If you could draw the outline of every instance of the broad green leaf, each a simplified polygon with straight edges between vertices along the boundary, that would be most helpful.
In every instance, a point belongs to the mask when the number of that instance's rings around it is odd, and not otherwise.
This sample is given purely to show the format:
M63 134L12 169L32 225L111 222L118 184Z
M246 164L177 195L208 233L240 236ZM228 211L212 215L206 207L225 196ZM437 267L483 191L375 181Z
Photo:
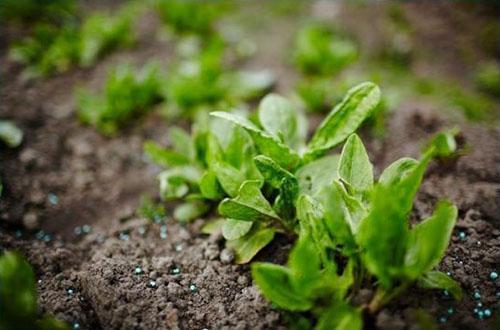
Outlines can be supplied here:
M270 184L274 188L280 188L284 178L290 179L291 180L295 179L294 175L288 171L284 169L277 163L269 157L263 155L259 155L253 158L258 169L268 184Z
M388 289L394 284L394 278L400 277L403 265L406 243L408 236L407 212L404 206L400 204L397 197L398 191L392 187L386 187L378 184L371 193L370 197L371 203L368 215L361 221L356 238L358 244L362 251L362 259L365 266L371 274L375 275L384 288Z
M405 158L407 157L399 159L391 164L384 170L379 179L379 183L385 185L393 185L399 182L404 177L408 174L410 170L414 168L418 165L418 161L412 158Z
M284 142L292 148L297 148L299 143L297 111L292 103L282 96L275 94L268 94L260 103L258 111L259 121L265 131L275 138Z
M433 157L449 157L455 153L457 149L457 146L455 138L459 131L458 128L454 128L437 133L431 140L424 149L428 151L432 149Z
M172 167L182 165L190 165L191 160L184 155L171 150L165 149L156 143L152 141L148 141L144 143L144 150L146 154L153 162L164 167Z
M407 276L412 279L416 279L436 266L445 254L457 216L457 210L455 206L450 203L445 202L441 202L436 209L431 217L416 225L410 232L409 238L407 242L407 246L405 258L405 268Z
M222 231L223 237L227 240L232 240L237 239L242 237L248 233L252 227L253 223L252 221L248 221L231 219L227 219L222 226Z
M210 235L215 233L219 233L222 231L222 227L226 220L227 219L221 218L213 218L215 219L206 220L201 228L201 233Z
M242 184L236 197L232 199L226 198L219 205L218 210L221 215L233 219L251 221L260 221L279 220L279 218L269 203L262 194L260 190L261 182L254 180L247 180Z
M366 215L366 211L361 202L347 193L340 182L336 181L331 185L323 188L321 192L316 197L318 201L324 207L324 219L326 227L334 241L337 245L341 246L344 253L348 255L353 253L358 249L354 237L358 230L359 225L361 221Z
M294 311L307 311L312 307L312 303L306 298L301 296L301 292L295 291L290 282L290 271L286 268L282 266L269 263L256 262L252 264L252 275L253 279L266 299L284 309Z
M220 185L223 189L229 196L233 197L237 196L241 185L245 181L245 177L239 170L235 168L230 165L220 161L213 164L211 166L212 171L214 172L217 178Z
M320 125L308 145L308 150L304 158L317 158L344 141L348 136L354 132L371 113L379 103L381 95L379 87L373 83L369 82L365 82L350 89L343 100L334 108Z
M283 167L289 170L298 166L301 160L297 152L290 148L282 142L260 129L247 119L243 117L234 115L226 112L212 112L210 115L228 120L244 128L251 136L259 152L275 160Z
M358 191L364 191L370 188L373 184L373 166L370 161L365 148L360 138L356 134L352 134L348 139L344 146L340 157L339 166L339 178Z
M358 308L353 307L342 301L336 301L327 309L323 311L319 318L317 325L316 324L315 330L363 330L363 320L361 310Z
M338 179L338 171L339 155L333 155L331 156L326 156L313 161L299 168L299 169L295 174L299 183L299 190L301 194L306 194L314 197L323 187L331 185L334 180Z
M231 249L235 250L235 262L238 264L242 264L250 262L253 257L263 248L267 245L273 240L275 232L275 228L257 228L252 230L244 236L238 239L234 240L226 241L226 246Z
M297 241L289 256L288 264L291 274L290 280L295 292L300 292L304 297L308 297L310 292L314 287L320 276L320 272L321 262L318 254L313 244L311 244L312 237L308 235L302 235Z
M330 259L327 252L327 249L332 249L335 247L331 239L328 234L328 231L323 220L324 211L321 205L311 197L306 195L302 195L298 198L297 205L297 218L299 219L300 227L300 236L309 235L312 237L312 242L322 263L323 267L331 271L335 271L336 266Z
M166 199L175 198L180 198L186 195L189 191L191 185L197 184L201 178L201 174L199 169L195 167L191 166L181 166L179 167L175 167L168 170L162 172L158 175L158 179L160 183L160 193L162 197Z
M172 149L188 158L192 159L194 155L193 154L193 146L191 138L187 132L182 129L178 127L171 127L168 132L169 140L170 144L172 145Z
M295 177L284 177L279 189L280 193L275 199L274 208L278 214L283 220L288 229L293 229L295 222L295 204L297 199L299 195L299 188L297 180Z
M460 300L462 297L462 291L458 283L450 277L442 272L436 271L430 271L425 273L420 277L418 281L418 285L423 288L438 289L443 289L448 291L452 294L455 299Z
M4 120L0 120L0 138L8 147L13 148L17 147L22 143L23 133L13 122Z
M222 162L224 158L224 152L217 139L210 131L206 135L206 142L205 159L205 163L209 166L207 167L212 167L214 163Z
M252 163L252 158L255 154L255 150L252 139L246 131L242 128L235 125L233 125L229 141L225 149L225 161L234 167L239 169L245 166L250 166L244 163Z
M35 276L30 265L20 254L13 252L5 252L0 258L0 300L1 304L0 313L0 324L1 328L14 329L14 326L27 326L33 323L35 320L37 308L36 301L36 297Z
M224 192L217 178L217 176L214 172L209 170L210 171L205 172L201 178L199 185L200 191L203 196L208 199L215 200L219 200L224 197Z
M178 221L183 222L189 222L196 219L206 213L209 209L208 205L202 201L190 201L179 205L175 208L174 212L174 216Z

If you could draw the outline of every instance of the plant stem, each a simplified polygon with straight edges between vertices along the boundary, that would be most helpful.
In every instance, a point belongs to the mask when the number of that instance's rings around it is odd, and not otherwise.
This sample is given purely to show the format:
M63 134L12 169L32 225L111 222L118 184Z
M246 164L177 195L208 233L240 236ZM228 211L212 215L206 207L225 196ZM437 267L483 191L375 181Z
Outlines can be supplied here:
M372 314L374 314L380 310L384 306L392 300L398 296L407 289L410 283L406 282L391 290L387 291L378 287L377 291L368 306L368 311Z

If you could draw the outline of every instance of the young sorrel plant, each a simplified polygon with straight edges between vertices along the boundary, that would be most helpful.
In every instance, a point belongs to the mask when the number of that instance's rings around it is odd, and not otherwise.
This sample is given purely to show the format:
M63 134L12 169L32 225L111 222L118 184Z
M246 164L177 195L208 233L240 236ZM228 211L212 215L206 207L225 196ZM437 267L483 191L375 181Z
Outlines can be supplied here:
M457 208L448 202L439 202L433 215L410 228L408 221L414 199L428 164L433 157L449 156L456 148L453 136L456 132L451 131L439 134L432 140L420 160L405 158L396 161L384 170L377 183L374 183L373 168L362 142L356 135L351 135L345 144L336 167L330 169L336 173L333 180L308 194L302 194L297 201L297 209L300 226L300 237L290 255L287 267L266 263L256 263L252 265L253 277L265 297L282 308L294 311L311 311L317 319L316 329L362 329L362 311L374 313L416 282L420 287L446 289L458 299L461 295L460 287L447 274L434 270L445 253L457 215ZM376 291L370 303L362 306L353 306L351 301L361 287L367 284Z
M296 39L293 60L297 68L305 75L320 76L326 76L338 73L342 69L357 58L357 48L350 40L340 37L332 32L328 27L320 25L312 25L302 28L299 32Z
M236 262L243 263L248 262L255 254L272 240L276 232L283 232L294 235L297 231L296 204L299 194L311 194L332 183L334 172L330 170L337 167L339 156L324 156L327 152L342 142L356 129L378 104L380 97L380 89L372 83L363 83L351 89L342 101L335 107L321 124L307 144L305 140L307 128L302 116L298 113L290 102L280 96L271 94L264 98L260 104L258 114L258 125L245 118L226 112L213 112L212 116L225 119L246 130L253 140L258 155L252 158L264 179L242 181L235 197L223 199L218 208L219 213L227 219L223 226L223 235L228 240L227 245L236 251Z
M44 76L69 70L73 66L80 66L85 67L94 64L97 58L118 48L130 46L134 42L135 38L132 28L132 15L135 11L135 7L127 7L117 15L112 16L97 14L92 15L87 18L79 25L74 21L68 22L61 27L48 24L37 24L32 35L13 45L10 51L10 56L15 60L28 66L24 74L28 77Z
M14 252L5 252L0 258L0 329L12 330L17 329L50 330L61 330L70 329L64 323L47 314L39 318L37 307L37 303L35 281L35 276L31 267L27 261L20 255Z
M108 135L114 134L131 120L139 116L150 109L152 105L162 100L162 79L159 67L156 63L152 62L147 65L141 70L137 72L128 64L120 65L109 72L104 89L103 95L95 95L84 89L77 89L76 96L79 117L82 122L93 125L102 133Z
M191 136L180 128L171 128L169 134L171 149L166 149L153 142L147 142L144 147L146 153L156 164L168 168L159 175L161 197L165 200L174 200L183 199L186 201L175 208L174 217L181 221L190 221L206 213L214 205L225 197L237 195L240 186L244 180L262 179L252 159L255 154L253 142L245 131L222 120L214 118L210 121L206 114L200 113L191 131Z

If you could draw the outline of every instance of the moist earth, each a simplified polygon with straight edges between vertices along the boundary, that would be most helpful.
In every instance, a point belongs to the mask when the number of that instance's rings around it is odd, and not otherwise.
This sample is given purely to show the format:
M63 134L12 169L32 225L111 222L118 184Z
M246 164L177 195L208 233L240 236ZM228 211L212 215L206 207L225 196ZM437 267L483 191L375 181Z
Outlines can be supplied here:
M135 211L142 193L155 194L155 177L159 170L142 157L142 143L149 138L165 143L169 127L158 114L151 114L113 139L103 137L90 128L81 126L75 118L72 89L79 81L97 90L102 84L106 66L126 59L140 64L150 58L167 59L172 47L168 42L158 44L152 32L154 23L147 17L141 24L144 34L138 47L109 56L92 69L76 70L57 77L31 82L20 80L21 68L8 60L4 48L1 55L2 111L23 129L26 139L20 148L13 150L1 147L1 175L5 188L0 203L0 249L17 249L27 256L37 274L40 312L52 314L71 325L77 324L83 329L273 329L287 328L286 315L275 309L262 298L252 282L248 266L234 265L231 251L225 249L220 235L204 235L200 230L203 220L187 225L178 224L168 217L165 224L152 223L137 217ZM437 131L455 125L460 127L460 158L432 163L427 173L415 203L411 221L415 223L431 214L438 200L445 198L457 204L459 217L449 248L439 268L457 280L464 290L464 298L458 303L441 292L413 288L372 318L367 318L367 327L386 329L407 329L416 325L415 315L418 308L426 311L445 328L476 329L493 328L493 317L479 321L472 310L480 303L495 313L499 306L500 281L490 281L489 272L498 271L500 256L500 129L478 124L451 121L436 108L416 100L401 104L387 122L387 135L382 139L365 139L377 173L393 161L404 156L417 157L423 144ZM291 244L283 237L258 254L257 259L283 263ZM287 73L282 74L278 88L288 85ZM477 291L482 297L478 300L472 296ZM366 290L364 300L373 293Z

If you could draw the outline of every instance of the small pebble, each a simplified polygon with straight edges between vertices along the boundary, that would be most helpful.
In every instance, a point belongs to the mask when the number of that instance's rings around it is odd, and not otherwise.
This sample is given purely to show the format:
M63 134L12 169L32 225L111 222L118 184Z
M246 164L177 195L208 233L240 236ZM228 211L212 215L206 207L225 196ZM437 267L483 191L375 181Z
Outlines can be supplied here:
M198 289L196 285L195 284L191 284L189 287L189 290L194 293L198 291Z
M140 227L137 229L139 234L142 236L144 236L146 232L146 231L145 227L141 227L143 226Z
M494 271L492 271L489 276L491 280L496 280L498 277L498 273Z
M74 294L74 290L72 288L68 288L70 289L67 289L67 294L71 296Z
M82 233L82 228L78 226L74 228L74 233L76 236L80 236Z
M130 237L128 233L122 232L119 235L119 239L124 241L128 241Z
M59 199L57 195L53 193L49 193L48 196L49 203L52 205L57 205L59 201Z
M484 311L484 315L485 317L489 317L493 314L492 313L490 309L485 309Z
M167 238L167 226L165 225L161 225L160 228L160 238L163 240Z
M474 292L473 298L476 300L477 300L481 299L481 295L479 291L475 291L477 292Z
M72 326L73 330L79 330L80 328L80 324L76 322L72 324L74 325Z
M174 267L170 270L170 274L175 275L179 275L181 271L180 268L176 267Z
M83 225L82 228L83 233L88 234L90 233L92 229L90 225Z
M135 274L138 275L142 274L143 272L142 268L138 266L137 266L134 271Z
M454 312L454 310L451 306L450 309L449 307L447 311L449 315L452 315Z
M156 288L157 285L155 281L151 280L150 282L149 280L148 287L152 288Z
M477 313L478 318L481 319L484 317L484 312L481 310L480 309Z
M21 230L16 230L15 233L15 237L18 238L22 237L23 233Z
M458 235L461 240L465 240L466 238L466 233L464 231L460 231Z
M445 316L440 316L439 318L439 322L442 323L446 323L447 321L447 317Z
M481 302L478 302L477 305L477 307L482 307L483 306Z
M179 252L183 250L181 249L183 249L181 244L179 244L175 246L175 251Z

